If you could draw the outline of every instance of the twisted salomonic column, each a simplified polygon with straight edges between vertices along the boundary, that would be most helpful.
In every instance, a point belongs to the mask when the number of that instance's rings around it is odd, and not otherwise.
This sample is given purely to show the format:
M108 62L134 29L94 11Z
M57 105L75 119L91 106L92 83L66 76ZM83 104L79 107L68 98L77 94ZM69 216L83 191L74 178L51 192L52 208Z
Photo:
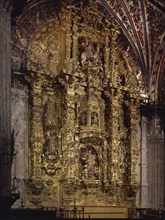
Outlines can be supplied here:
M0 202L1 206L0 215L4 210L4 214L10 206L12 201L10 200L11 188L11 166L12 162L11 135L11 46L10 48L11 40L11 0L0 0Z

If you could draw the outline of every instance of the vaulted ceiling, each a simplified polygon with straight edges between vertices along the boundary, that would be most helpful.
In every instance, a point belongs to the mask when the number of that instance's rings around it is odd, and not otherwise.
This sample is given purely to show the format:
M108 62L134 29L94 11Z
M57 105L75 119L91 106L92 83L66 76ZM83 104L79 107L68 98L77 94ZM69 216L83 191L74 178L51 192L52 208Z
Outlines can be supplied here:
M115 1L107 0L108 1L101 0L103 5L108 8L109 12L113 14L114 17L120 26L131 45L141 64L142 69L146 79L153 99L157 99L159 89L165 87L164 83L164 75L165 47L165 1L143 0L113 0Z
M119 38L120 44L127 45L127 50L132 50L141 67L142 72L152 100L155 101L160 101L165 104L164 98L165 96L165 0L99 0L94 0L98 2L105 12L105 16L108 16L114 20L118 25L124 37L120 39ZM47 3L56 4L61 1L43 0L14 0L14 4L12 16L12 20L13 28L15 25L19 25L21 15L25 11L31 13L29 9L37 6L37 4L44 4L43 12L46 16L47 7ZM88 4L88 2L93 0L82 0L84 4ZM53 16L53 12L49 12L49 16ZM74 2L79 1L77 0L73 0ZM68 0L65 1L72 2Z

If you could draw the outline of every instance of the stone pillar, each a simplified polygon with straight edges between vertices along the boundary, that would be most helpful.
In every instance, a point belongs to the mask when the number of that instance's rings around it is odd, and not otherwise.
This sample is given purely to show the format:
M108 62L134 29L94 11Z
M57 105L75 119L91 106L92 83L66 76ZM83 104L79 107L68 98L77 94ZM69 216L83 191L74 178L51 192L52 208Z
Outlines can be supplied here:
M137 196L137 203L138 207L143 208L150 208L149 202L148 199L149 193L148 174L148 158L147 139L147 127L148 121L146 117L142 116L140 119L140 127L138 127L138 131L139 147L139 162L137 167L138 173L138 181L140 185L140 187Z
M149 192L149 198L150 208L157 209L161 208L161 210L164 206L164 134L160 124L160 120L158 117L154 117L149 123L148 132L148 139L147 146L149 154L148 155L148 172Z
M11 0L0 0L0 197L1 211L5 210L5 206L9 208L11 204L10 205L11 183L11 165L12 161L11 152L11 100L11 50L10 46L11 42Z

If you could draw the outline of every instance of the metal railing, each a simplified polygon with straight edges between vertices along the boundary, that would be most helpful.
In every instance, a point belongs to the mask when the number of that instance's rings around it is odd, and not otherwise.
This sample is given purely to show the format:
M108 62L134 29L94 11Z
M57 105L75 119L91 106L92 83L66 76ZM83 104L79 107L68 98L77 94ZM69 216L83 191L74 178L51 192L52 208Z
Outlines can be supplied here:
M83 209L77 209L77 207L75 207L71 210L66 210L62 208L60 208L60 209L56 211L56 215L57 219L84 219L84 207L81 208Z

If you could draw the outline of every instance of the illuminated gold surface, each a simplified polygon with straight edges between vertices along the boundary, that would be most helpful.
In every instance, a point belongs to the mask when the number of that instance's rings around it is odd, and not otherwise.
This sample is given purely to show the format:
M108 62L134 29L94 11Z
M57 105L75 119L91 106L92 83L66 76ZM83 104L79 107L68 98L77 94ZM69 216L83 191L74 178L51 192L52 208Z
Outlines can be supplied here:
M107 205L117 205L134 206L136 193L138 189L135 167L138 159L137 136L137 114L142 88L141 76L137 77L137 66L134 70L128 58L128 52L119 48L117 41L119 31L114 24L104 18L97 6L97 2L93 1L86 7L76 6L69 7L63 6L59 19L54 19L41 29L36 35L29 47L29 54L27 64L28 73L26 78L29 84L29 149L28 178L26 182L26 207L45 207L49 208L72 205L75 197L77 205L87 206L91 204L96 206ZM38 16L36 21L40 24Z

